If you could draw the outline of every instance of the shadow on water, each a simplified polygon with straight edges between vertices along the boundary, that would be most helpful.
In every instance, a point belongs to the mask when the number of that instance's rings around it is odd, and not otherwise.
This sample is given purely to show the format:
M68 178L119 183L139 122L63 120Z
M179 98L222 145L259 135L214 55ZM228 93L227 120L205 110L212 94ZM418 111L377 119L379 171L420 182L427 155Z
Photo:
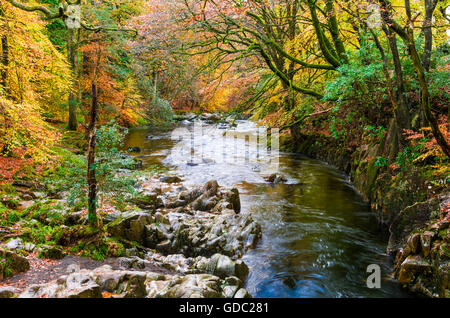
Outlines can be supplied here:
M142 147L142 153L137 154L143 161L144 165L164 164L183 176L188 184L200 184L214 178L222 185L227 186L237 185L241 193L242 213L250 213L261 224L263 234L262 239L256 248L246 253L243 258L250 268L250 273L245 286L254 297L411 297L397 283L390 279L392 268L391 260L385 253L386 243L377 227L377 223L369 208L342 173L336 169L318 161L294 154L281 154L279 172L288 177L289 183L275 185L266 183L263 178L264 172L255 173L250 167L221 163L217 164L212 160L194 167L179 163L174 159L173 150L177 147L177 143L170 139L170 132L145 129L131 130L126 142L127 147ZM382 279L380 289L370 289L366 286L367 268L369 264L377 264L381 267ZM211 133L206 141L207 145L217 142ZM248 122L240 122L245 129L250 129L255 126Z

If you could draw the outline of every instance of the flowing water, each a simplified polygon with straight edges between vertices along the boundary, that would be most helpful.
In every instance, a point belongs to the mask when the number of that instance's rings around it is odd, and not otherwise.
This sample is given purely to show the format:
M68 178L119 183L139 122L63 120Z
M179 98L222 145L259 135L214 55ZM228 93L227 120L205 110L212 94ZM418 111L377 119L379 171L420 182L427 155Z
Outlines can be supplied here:
M242 213L252 213L255 220L261 224L263 236L257 247L244 255L243 259L250 268L250 274L246 282L246 288L255 297L410 297L390 277L392 269L391 261L385 252L386 244L377 228L377 223L368 206L348 181L346 176L336 169L319 161L295 154L267 151L267 147L251 147L253 141L261 141L261 136L267 136L253 122L238 120L236 128L210 124L200 128L187 122L173 131L163 131L152 128L139 128L131 130L126 141L126 147L139 147L143 150L136 154L147 167L151 165L163 165L183 177L186 185L201 184L214 178L222 186L237 186L241 194ZM369 289L366 284L367 268L372 263L381 267L381 288ZM282 184L270 184L263 178L273 172L287 176L287 182ZM232 134L227 138L223 137L225 132ZM274 138L271 144L277 144Z

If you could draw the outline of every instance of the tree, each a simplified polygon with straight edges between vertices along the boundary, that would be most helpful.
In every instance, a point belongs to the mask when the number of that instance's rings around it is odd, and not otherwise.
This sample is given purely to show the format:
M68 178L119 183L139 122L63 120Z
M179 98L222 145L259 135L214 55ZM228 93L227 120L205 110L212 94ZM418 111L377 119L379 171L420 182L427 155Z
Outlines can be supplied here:
M441 132L437 121L431 110L431 98L426 74L429 67L429 60L431 52L432 34L430 30L430 20L435 9L438 1L425 0L425 5L426 17L425 22L426 24L424 28L426 37L424 55L424 61L422 61L416 46L414 31L415 27L415 21L419 15L419 12L413 16L409 0L405 0L406 26L402 27L393 19L393 9L390 1L384 0L380 0L381 12L382 19L389 29L399 35L408 48L408 52L417 75L421 89L421 106L425 118L430 124L434 137L444 153L450 158L450 146Z
M22 10L29 12L41 12L47 20L61 19L68 29L67 36L67 56L72 72L72 87L68 95L68 104L69 108L68 127L69 130L76 130L78 125L77 120L77 109L79 108L81 100L80 81L80 55L79 51L80 45L80 27L87 31L97 32L104 31L120 31L137 33L132 29L117 27L99 26L84 22L81 17L82 4L82 0L58 0L58 7L50 9L42 5L26 5L15 0L6 0L13 5Z
M57 139L57 133L44 120L44 114L48 115L53 112L56 116L60 114L59 104L63 103L69 87L70 71L65 58L52 44L47 37L44 23L37 14L32 13L25 15L18 9L3 1L0 5L2 14L0 18L0 36L3 40L0 68L1 79L0 90L0 147L3 155L14 155L31 156L37 161L44 161L52 154L50 148Z

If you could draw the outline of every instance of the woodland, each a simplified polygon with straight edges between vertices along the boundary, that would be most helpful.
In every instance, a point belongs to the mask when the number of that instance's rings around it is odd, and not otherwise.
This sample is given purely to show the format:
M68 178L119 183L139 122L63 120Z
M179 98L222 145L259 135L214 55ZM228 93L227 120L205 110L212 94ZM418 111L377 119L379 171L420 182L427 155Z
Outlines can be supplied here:
M142 175L159 176L165 168L153 166L135 169L140 163L123 147L128 131L143 126L169 130L188 115L216 114L238 119L245 118L259 125L280 130L283 150L301 153L327 161L347 173L376 213L380 222L392 234L387 248L397 256L393 268L400 282L427 296L450 297L449 275L450 173L450 0L66 0L0 0L0 244L19 239L36 247L34 251L15 252L0 248L0 284L17 273L11 262L14 257L43 260L42 266L50 266L54 254L74 255L101 260L124 256L129 248L140 249L139 240L108 230L108 215L117 210L128 211L133 204L142 205L142 194L136 193L136 183ZM101 289L101 296L107 297L121 292ZM413 256L432 265L425 265L410 261ZM201 190L211 191L210 183ZM154 197L152 207L158 209Z

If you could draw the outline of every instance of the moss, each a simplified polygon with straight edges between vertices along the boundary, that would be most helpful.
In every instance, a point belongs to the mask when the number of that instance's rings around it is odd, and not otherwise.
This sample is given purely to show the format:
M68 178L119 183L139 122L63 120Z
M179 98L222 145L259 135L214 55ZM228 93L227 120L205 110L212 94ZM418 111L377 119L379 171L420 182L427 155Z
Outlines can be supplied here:
M11 184L10 183L6 183L4 184L0 184L0 196L3 193L9 194L13 194L13 195L17 194L16 188Z
M0 257L0 278L7 278L13 275L14 271L13 270L13 262L12 258L7 255L3 255L5 256Z
M62 227L58 230L53 233L52 238L59 245L65 246L69 246L75 244L79 244L98 241L102 236L101 230L90 226L79 225L72 227Z
M64 220L63 212L62 207L59 202L52 200L48 200L44 202L37 202L23 211L25 215L26 213L27 219L34 219L44 224L49 225L59 225L63 224Z
M377 178L379 168L376 164L377 158L373 158L368 162L367 167L367 188L369 192L368 196L371 197L371 195L374 189Z
M87 143L85 135L82 132L78 131L66 131L63 136L62 139L62 143L67 146L83 150L87 150Z
M56 227L42 224L38 221L34 220L30 220L21 226L21 233L20 237L27 241L31 242L35 244L47 244L52 243L52 237L54 233L61 229L60 227Z
M123 244L113 238L109 238L102 235L97 240L89 241L79 241L75 244L66 249L66 252L97 260L103 260L109 257L119 257L125 255L125 248Z

